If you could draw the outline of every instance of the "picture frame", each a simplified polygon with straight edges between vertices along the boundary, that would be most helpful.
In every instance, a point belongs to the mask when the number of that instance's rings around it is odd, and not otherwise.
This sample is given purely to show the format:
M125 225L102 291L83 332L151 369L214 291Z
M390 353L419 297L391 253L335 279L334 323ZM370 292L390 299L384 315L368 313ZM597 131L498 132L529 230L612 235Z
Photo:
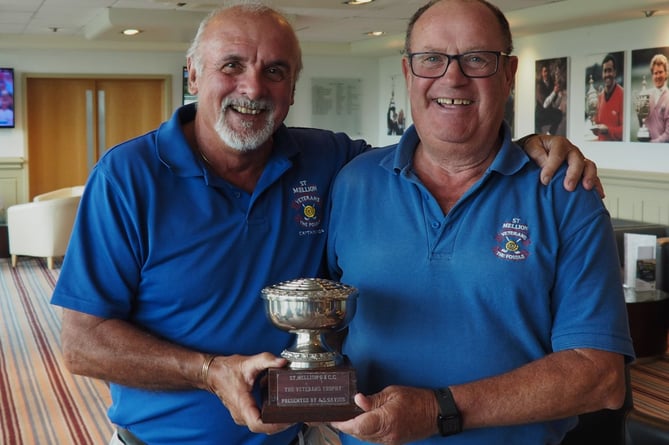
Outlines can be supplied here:
M584 75L585 100L584 117L584 140L591 141L622 141L626 122L624 109L625 91L624 81L625 77L625 51L612 51L612 52L593 54L588 57Z
M634 50L631 53L631 100L629 100L631 111L630 115L629 136L631 142L669 142L669 133L666 129L661 110L669 107L669 91L667 87L667 80L669 68L666 63L669 58L669 47L654 47ZM656 61L665 66L663 76L657 76L652 73L652 64ZM658 82L663 89L659 90L655 82ZM660 113L656 115L653 111L657 108Z
M16 114L14 96L15 98L15 88L14 68L0 67L0 128L14 128Z
M182 105L186 105L197 101L197 96L190 94L188 86L188 70L186 66L183 66L182 71Z
M568 101L569 58L564 56L559 58L536 60L535 65L535 133L566 136L568 120Z

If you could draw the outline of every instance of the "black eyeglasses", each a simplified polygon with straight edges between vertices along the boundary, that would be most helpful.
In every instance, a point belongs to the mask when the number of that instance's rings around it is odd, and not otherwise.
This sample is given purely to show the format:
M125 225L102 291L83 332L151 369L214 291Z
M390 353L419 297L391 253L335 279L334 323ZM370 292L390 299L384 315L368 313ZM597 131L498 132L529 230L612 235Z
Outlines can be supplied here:
M408 53L407 55L412 72L415 76L425 78L440 78L445 74L452 60L457 60L460 69L463 75L470 78L484 78L492 76L498 71L499 61L500 56L509 56L509 54L501 51L473 51L460 54L452 55L436 52L424 52Z

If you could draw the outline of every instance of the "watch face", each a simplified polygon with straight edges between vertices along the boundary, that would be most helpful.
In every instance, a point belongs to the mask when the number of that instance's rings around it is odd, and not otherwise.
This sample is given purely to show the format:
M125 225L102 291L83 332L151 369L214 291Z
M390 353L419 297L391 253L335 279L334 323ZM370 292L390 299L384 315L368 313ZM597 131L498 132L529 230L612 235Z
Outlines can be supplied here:
M439 428L441 436L447 436L455 434L461 432L461 420L459 414L446 416L439 415Z

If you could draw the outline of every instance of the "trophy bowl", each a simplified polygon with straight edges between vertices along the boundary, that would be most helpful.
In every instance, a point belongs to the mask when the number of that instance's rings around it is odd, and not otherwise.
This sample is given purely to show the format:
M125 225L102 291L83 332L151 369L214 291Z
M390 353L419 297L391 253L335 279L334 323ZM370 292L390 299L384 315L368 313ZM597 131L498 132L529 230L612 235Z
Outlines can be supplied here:
M293 346L283 351L281 355L289 361L289 367L294 369L330 367L340 364L343 356L329 347L323 339L323 334L341 330L349 324L355 313L358 293L355 288L330 280L314 278L303 278L284 282L264 288L262 292L267 316L272 324L280 329L296 334L297 338Z

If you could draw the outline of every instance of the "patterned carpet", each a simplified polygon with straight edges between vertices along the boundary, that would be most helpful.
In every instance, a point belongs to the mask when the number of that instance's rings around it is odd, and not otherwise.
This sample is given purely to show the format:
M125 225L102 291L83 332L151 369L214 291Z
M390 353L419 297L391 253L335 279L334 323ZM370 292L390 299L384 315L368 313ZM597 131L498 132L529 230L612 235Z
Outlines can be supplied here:
M647 415L669 422L669 355L665 355L656 359L646 360L633 364L630 369L634 403L635 410Z
M0 258L0 444L6 445L41 444L66 444L87 445L108 443L113 430L106 416L106 409L110 402L108 387L104 382L71 374L62 366L60 340L60 310L50 305L49 300L59 274L60 263L52 270L47 269L45 260L22 257L14 270L10 267L9 259Z

